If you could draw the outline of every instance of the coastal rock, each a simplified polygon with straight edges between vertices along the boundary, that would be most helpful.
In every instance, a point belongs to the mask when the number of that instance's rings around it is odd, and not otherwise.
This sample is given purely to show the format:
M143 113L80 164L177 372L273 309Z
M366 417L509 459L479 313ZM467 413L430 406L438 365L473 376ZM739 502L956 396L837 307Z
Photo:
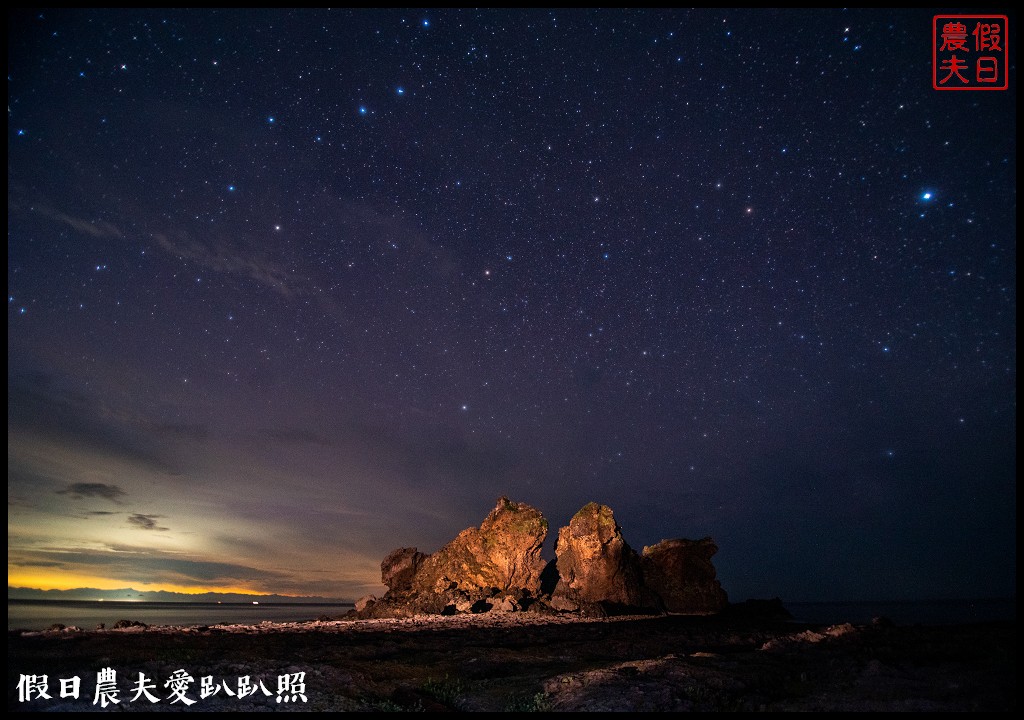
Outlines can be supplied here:
M653 604L648 594L644 592L640 560L636 553L626 542L610 508L592 501L575 514L568 525L560 529L555 549L559 579L552 596L552 607L578 610L589 604L600 603L630 607L648 607Z
M727 605L727 596L716 577L716 570L710 559L718 550L717 546L709 536L700 540L675 539L665 540L643 549L641 560L644 584L659 596L665 609L670 612L690 614L717 614Z
M433 555L426 555L413 548L400 548L389 554L382 563L382 581L390 588L383 598L357 612L360 617L407 617L418 614L446 614L487 612L493 608L504 611L526 607L538 595L545 563L540 554L549 524L541 513L531 506L502 497L478 528L467 528Z
M583 507L558 534L555 561L547 563L540 557L549 523L536 508L501 497L479 527L466 528L434 554L426 555L413 546L395 549L381 563L381 581L390 588L382 598L360 598L353 615L364 618L407 617L424 614L447 615L492 612L503 613L529 610L553 613L567 612L594 617L640 611L665 611L692 614L716 614L728 604L710 559L718 549L712 540L665 540L644 550L643 558L627 544L610 507L592 502Z
M138 628L145 629L149 627L146 623L139 621L134 621L126 619L120 619L114 623L113 628L118 629Z
M504 597L495 598L491 603L491 611L504 613L517 611L521 609L519 603L511 597L506 596Z
M378 599L375 595L369 594L357 599L354 604L355 612L362 612L375 603Z
M434 554L427 557L413 579L411 588L420 593L443 593L449 590L459 590L476 599L492 596L492 589L504 593L535 593L540 585L540 576L546 564L541 557L541 551L548 527L547 521L539 511L524 503L516 503L503 496L478 528L468 528Z
M391 590L398 592L411 590L413 579L427 556L414 548L399 548L391 552L381 563L381 582Z

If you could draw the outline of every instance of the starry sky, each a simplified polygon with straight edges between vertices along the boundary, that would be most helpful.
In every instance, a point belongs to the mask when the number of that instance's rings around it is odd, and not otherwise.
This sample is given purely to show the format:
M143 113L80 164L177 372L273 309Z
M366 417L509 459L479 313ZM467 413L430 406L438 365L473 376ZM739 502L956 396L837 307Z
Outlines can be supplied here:
M501 494L539 507L557 529L590 500L611 505L628 541L638 549L667 537L714 537L719 578L732 600L778 596L790 601L992 597L1015 595L1016 235L1015 34L1006 92L938 92L932 89L930 11L588 11L370 10L226 11L8 11L8 390L9 586L238 591L352 598L380 590L379 561L396 546L435 550L465 527L479 524Z

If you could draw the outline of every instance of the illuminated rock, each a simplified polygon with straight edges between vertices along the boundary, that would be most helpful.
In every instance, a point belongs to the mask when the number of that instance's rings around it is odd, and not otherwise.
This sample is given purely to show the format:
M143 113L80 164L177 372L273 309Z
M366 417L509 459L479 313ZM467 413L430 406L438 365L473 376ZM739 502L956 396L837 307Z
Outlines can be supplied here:
M464 530L433 555L425 555L412 548L401 548L390 553L382 564L382 581L390 588L384 597L359 614L367 617L406 616L424 613L429 614L479 613L492 610L509 611L529 605L539 592L540 576L546 565L540 554L549 524L540 512L531 506L502 497L480 526Z
M525 503L515 503L503 496L478 528L468 528L434 554L426 558L413 581L414 589L420 592L442 592L449 589L456 589L474 595L496 591L506 594L534 594L540 586L540 575L546 564L541 557L541 551L548 527L547 521L539 511Z
M559 580L552 596L551 606L560 610L584 609L589 604L599 603L605 605L631 607L646 607L655 605L644 591L639 557L625 540L610 507L591 502L573 516L568 526L560 529L555 550Z

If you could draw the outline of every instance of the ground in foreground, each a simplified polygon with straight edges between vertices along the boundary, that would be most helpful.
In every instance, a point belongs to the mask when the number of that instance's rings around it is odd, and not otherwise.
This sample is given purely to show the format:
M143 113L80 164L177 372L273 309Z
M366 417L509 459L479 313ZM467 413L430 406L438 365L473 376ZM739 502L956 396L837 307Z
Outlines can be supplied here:
M195 628L136 628L92 632L8 633L8 710L93 710L98 673L108 666L116 671L117 703L106 710L302 710L625 711L1008 711L1016 709L1015 622L941 627L835 626L751 623L679 616L615 618L588 620L513 614L501 617L481 616ZM25 675L46 676L49 697L20 701L19 685ZM174 701L172 677L180 669L193 679L182 693L195 704ZM61 679L81 678L79 698L61 698ZM155 704L137 690L140 672L146 675ZM247 676L256 693L240 699L239 679ZM201 697L205 676L217 694ZM293 695L301 682L305 701Z

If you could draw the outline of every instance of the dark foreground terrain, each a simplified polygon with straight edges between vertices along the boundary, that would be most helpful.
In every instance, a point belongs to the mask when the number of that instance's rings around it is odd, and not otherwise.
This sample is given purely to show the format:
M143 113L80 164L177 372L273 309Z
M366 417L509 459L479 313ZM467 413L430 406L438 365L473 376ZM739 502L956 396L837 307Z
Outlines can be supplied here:
M106 710L414 710L601 711L624 710L689 711L1016 711L1015 622L937 627L849 626L801 626L676 616L589 620L540 617L519 613L510 615L198 628L161 628L8 634L8 710L93 710L99 670L114 668L118 702ZM19 683L25 675L47 676L46 697L20 701ZM174 700L172 676L180 669L193 680L178 686L193 705ZM61 698L61 679L80 678L79 698ZM155 704L137 690L140 672L145 674ZM203 676L218 692L202 698ZM256 693L239 699L240 678L244 687L256 687Z

